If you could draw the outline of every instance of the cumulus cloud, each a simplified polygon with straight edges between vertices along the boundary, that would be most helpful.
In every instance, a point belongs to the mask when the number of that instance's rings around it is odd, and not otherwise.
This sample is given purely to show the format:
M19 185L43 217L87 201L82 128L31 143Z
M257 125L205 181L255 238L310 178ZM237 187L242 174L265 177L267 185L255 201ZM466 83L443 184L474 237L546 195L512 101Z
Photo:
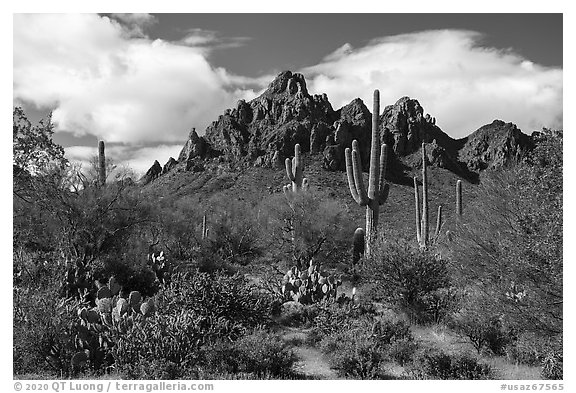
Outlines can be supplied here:
M157 20L153 15L145 13L115 13L110 15L112 18L122 24L126 36L131 37L147 37L145 29L157 22Z
M418 99L426 111L437 118L438 125L452 137L462 137L495 119L514 122L526 133L546 127L562 128L562 110L563 74L561 69L544 67L525 59L511 51L504 51L480 46L481 34L469 31L443 30L405 34L376 39L359 49L346 44L327 56L318 64L301 70L307 76L309 91L316 93L326 92L334 107L341 107L356 97L360 97L371 107L371 90L378 88L381 94L381 104L391 104L404 95Z
M88 14L15 14L14 19L14 99L32 103L39 107L54 108L53 119L58 129L72 132L77 135L92 134L109 142L121 142L129 144L183 142L192 126L201 131L226 108L234 105L238 99L252 97L254 92L237 84L243 82L224 70L212 68L205 55L206 47L199 48L162 41L127 36L124 24L141 26L151 20L146 16L124 16L121 24L107 17Z

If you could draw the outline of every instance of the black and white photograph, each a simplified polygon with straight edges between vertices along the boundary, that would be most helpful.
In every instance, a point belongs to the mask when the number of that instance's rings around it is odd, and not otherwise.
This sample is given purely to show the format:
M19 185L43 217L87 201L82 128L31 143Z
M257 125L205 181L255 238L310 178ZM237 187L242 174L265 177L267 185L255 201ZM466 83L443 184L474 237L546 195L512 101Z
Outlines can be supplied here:
M12 106L13 110L12 241L12 379L7 387L24 390L128 391L129 382L148 381L153 390L234 390L226 381L283 381L285 389L324 389L310 380L353 381L371 391L399 391L423 380L442 388L457 380L482 380L486 391L533 390L571 390L564 380L563 193L563 56L565 19L563 12L417 13L356 10L312 12L293 6L282 12L189 12L147 13L19 12L12 13ZM336 381L325 389L339 389Z

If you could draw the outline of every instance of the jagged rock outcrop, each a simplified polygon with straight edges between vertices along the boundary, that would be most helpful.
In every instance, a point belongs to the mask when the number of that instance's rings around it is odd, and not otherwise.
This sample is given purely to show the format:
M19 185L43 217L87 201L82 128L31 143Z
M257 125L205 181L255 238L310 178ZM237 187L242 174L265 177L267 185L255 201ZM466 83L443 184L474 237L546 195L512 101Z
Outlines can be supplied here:
M411 154L419 149L422 142L431 142L439 129L435 124L435 119L428 114L424 115L424 109L417 100L406 97L401 97L395 104L386 106L380 118L381 122L381 127L384 140L392 149L397 156L405 156Z
M318 152L336 116L325 94L311 96L308 92L304 78L301 74L285 71L278 75L261 95L249 102L240 99L236 107L224 113L206 129L205 139L213 149L224 155L227 159L256 161L258 157L267 156L257 161L268 166L275 151L286 157L290 156L296 143L300 144L304 152L312 150Z
M162 169L162 170L161 174L163 175L167 173L175 167L178 163L173 157L170 157L169 159Z
M210 149L208 144L204 138L199 136L194 127L190 132L187 140L184 146L179 155L178 160L180 162L186 162L194 158L198 157L205 158Z
M159 162L156 159L154 163L142 177L139 181L140 185L145 185L151 182L157 178L162 174L162 169L163 169Z
M495 120L490 124L485 125L462 140L465 142L459 152L458 157L460 161L466 164L469 170L476 172L487 169L499 168L514 160L518 159L530 148L531 142L530 137L520 131L514 123L506 123L501 120Z
M338 111L339 119L333 123L332 132L326 141L326 146L323 153L324 157L324 168L330 170L344 170L344 150L349 147L354 139L358 140L363 167L367 165L370 147L371 113L361 99L356 98Z

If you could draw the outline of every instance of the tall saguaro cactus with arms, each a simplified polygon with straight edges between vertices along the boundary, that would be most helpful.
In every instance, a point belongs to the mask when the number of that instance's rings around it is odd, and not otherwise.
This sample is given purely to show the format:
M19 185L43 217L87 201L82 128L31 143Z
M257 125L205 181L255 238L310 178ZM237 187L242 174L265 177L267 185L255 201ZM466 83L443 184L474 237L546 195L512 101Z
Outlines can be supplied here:
M308 191L308 179L304 177L304 164L301 155L300 145L296 144L294 148L295 152L294 159L286 158L285 163L286 172L291 184L284 186L283 190L289 202L292 203L295 195L303 191Z
M303 174L304 170L304 166L303 161L301 158L301 152L300 145L296 144L294 148L295 150L295 154L294 159L286 158L285 162L286 172L288 177L292 183L292 192L297 193L301 190L306 187L307 181Z
M362 176L362 169L359 149L357 140L352 141L352 149L348 148L345 151L347 177L351 194L356 203L361 206L366 206L365 256L370 257L372 247L377 235L379 208L387 199L389 191L389 186L385 181L387 158L387 147L384 143L381 147L378 129L380 107L379 102L379 90L374 90L374 97L372 119L371 151L370 156L369 181L368 190L365 189Z

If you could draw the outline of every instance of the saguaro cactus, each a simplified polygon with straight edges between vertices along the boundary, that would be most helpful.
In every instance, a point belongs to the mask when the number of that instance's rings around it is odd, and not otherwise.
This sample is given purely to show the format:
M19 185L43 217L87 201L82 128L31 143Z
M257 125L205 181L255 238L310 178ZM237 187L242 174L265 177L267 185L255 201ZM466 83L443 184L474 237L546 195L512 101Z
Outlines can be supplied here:
M285 162L286 172L289 178L292 183L292 191L296 193L302 189L304 183L308 181L303 177L304 168L304 164L301 158L301 149L299 144L296 144L294 148L295 152L294 158L291 161L290 158L286 158Z
M456 187L456 212L459 218L462 216L462 182L461 180L457 180Z
M359 149L357 140L352 141L352 149L348 148L345 150L346 166L348 182L352 197L361 206L366 206L365 254L368 258L371 254L372 244L376 238L377 232L379 210L379 206L384 203L387 199L389 191L389 185L385 182L385 178L387 159L387 147L384 143L381 147L378 130L379 114L380 110L379 99L379 90L374 90L374 97L372 119L372 130L370 163L368 192L364 187Z
M207 223L207 218L206 214L203 215L202 226L202 237L201 235L202 240L205 240L207 237L208 232Z
M293 159L286 158L285 163L286 172L289 179L292 183L289 185L284 186L283 190L285 194L289 201L293 200L292 196L302 191L307 191L309 183L307 178L304 177L304 165L303 161L301 157L301 152L300 145L296 143L295 148L295 154Z
M105 150L105 146L104 141L99 141L98 150L98 182L101 186L105 185L106 181L106 173Z
M427 247L431 241L437 238L440 232L442 224L442 208L441 204L438 208L437 220L435 232L433 237L431 238L429 230L429 211L427 169L425 145L423 141L422 146L422 211L420 211L419 188L417 178L414 176L415 204L416 226L417 240L420 246L423 248Z

